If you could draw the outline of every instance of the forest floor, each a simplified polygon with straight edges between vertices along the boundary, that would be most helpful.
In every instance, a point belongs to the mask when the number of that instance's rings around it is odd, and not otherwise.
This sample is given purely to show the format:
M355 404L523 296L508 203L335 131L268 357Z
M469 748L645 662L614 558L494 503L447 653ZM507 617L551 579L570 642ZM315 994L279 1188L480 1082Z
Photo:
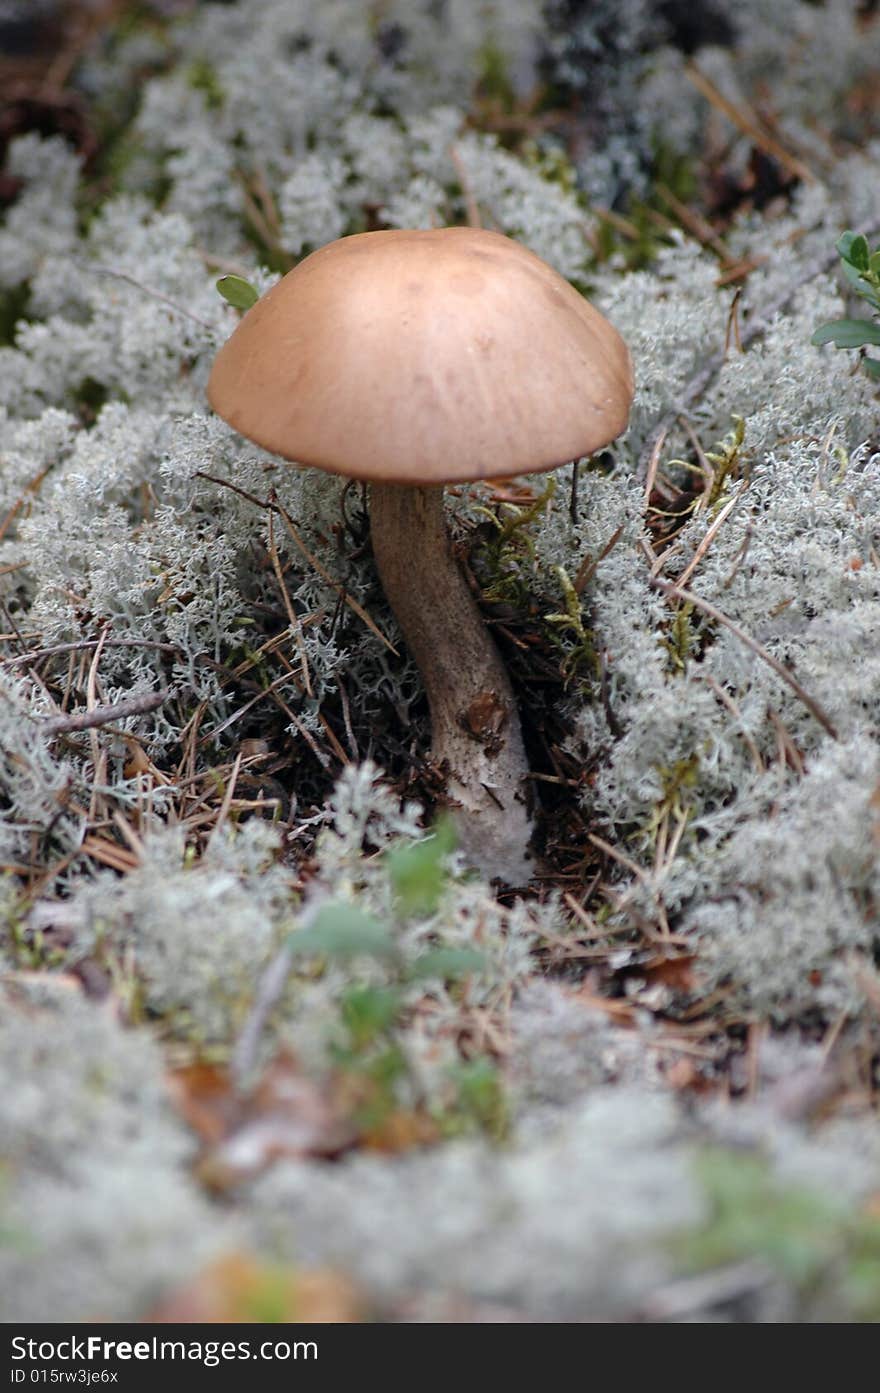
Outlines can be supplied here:
M866 3L713 4L694 28L666 4L456 6L269 3L12 3L0 8L0 1186L0 1319L173 1321L871 1321L880 1318L880 435L871 347L880 341L880 16ZM444 817L447 770L432 760L425 694L375 577L364 489L286 466L211 415L203 391L214 353L239 320L214 283L233 275L264 291L306 253L347 232L446 222L490 227L524 240L599 304L631 345L637 390L629 431L606 451L557 472L447 490L454 550L512 676L535 789L537 873L518 887L468 871ZM820 325L846 316L842 348L810 343Z

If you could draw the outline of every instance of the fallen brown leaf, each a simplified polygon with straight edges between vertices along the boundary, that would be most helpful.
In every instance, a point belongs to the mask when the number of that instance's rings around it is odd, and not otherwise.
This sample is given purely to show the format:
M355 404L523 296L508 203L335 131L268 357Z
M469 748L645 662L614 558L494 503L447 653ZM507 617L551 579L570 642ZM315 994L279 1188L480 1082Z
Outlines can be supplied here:
M356 1142L357 1130L330 1093L302 1074L292 1056L282 1055L270 1065L254 1092L237 1092L226 1068L198 1064L174 1071L170 1077L172 1096L183 1118L205 1145L195 1170L200 1180L213 1190L224 1191L254 1178L282 1157L335 1156Z
M323 1269L301 1272L296 1269L268 1264L244 1253L231 1253L207 1267L154 1308L144 1319L153 1323L352 1323L365 1319L362 1300L350 1280L340 1273Z
M216 1145L240 1122L242 1111L242 1099L231 1087L228 1071L221 1067L203 1064L196 1064L171 1071L167 1077L174 1104L188 1126L194 1131L201 1141L209 1145Z
M400 1109L391 1113L377 1126L367 1130L362 1138L364 1149L386 1153L399 1153L435 1143L441 1136L436 1122L426 1114L413 1110Z
M684 955L677 957L664 957L643 965L640 971L651 985L662 985L674 991L690 993L695 990L697 985L693 967L695 960L694 955Z

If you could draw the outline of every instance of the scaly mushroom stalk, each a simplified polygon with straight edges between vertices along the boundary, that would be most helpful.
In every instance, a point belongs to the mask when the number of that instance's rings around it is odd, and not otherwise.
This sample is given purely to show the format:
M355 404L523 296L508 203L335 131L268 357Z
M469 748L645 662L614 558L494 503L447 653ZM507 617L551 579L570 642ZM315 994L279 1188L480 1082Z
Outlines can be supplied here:
M442 487L371 483L370 511L373 552L384 590L421 674L430 707L433 759L448 766L448 789L460 845L470 863L490 877L499 877L511 884L525 884L533 871L528 849L533 829L527 806L527 763L516 702L506 669L453 555L445 521Z

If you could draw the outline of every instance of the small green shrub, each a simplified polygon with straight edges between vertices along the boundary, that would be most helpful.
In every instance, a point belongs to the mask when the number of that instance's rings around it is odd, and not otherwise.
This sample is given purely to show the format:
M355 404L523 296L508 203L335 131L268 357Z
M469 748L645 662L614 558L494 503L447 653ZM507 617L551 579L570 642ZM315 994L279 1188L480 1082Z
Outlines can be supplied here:
M855 294L867 301L876 315L880 316L880 245L872 251L865 236L847 230L840 238L836 245L841 258L844 273ZM867 319L845 318L824 323L812 335L811 341L816 347L832 341L839 349L849 349L880 345L880 324ZM865 369L872 378L880 381L880 360L865 355L863 362Z
M483 1055L453 1063L427 1092L415 1076L403 1038L413 1002L413 987L441 983L454 990L456 984L488 970L487 957L475 948L421 940L417 946L400 930L435 914L449 886L448 854L454 849L454 838L449 821L440 819L432 836L418 841L401 841L386 851L384 859L391 893L391 910L386 920L351 902L334 898L321 906L309 926L293 932L288 940L289 950L298 961L309 960L318 972L346 964L347 970L335 998L330 1053L357 1123L368 1137L383 1139L408 1098L412 1119L422 1118L427 1126L413 1131L413 1138L480 1130L497 1139L505 1133L507 1110L499 1073L492 1060ZM360 969L363 978L351 975Z
M683 1253L689 1266L703 1269L756 1258L794 1289L800 1299L824 1311L829 1303L847 1319L875 1321L880 1317L880 1221L876 1216L861 1214L833 1196L781 1182L763 1157L712 1149L698 1160L698 1176L711 1206L706 1224L683 1239Z

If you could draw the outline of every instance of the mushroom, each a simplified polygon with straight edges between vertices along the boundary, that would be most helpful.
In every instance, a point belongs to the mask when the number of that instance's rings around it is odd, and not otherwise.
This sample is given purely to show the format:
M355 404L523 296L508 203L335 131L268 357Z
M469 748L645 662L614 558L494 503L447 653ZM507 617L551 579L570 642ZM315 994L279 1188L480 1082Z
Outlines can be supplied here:
M237 431L286 459L369 482L372 547L384 590L424 682L431 716L433 758L448 771L448 790L460 845L471 865L512 885L529 880L533 828L526 782L528 767L511 681L452 551L444 522L443 484L545 471L593 452L615 438L626 425L633 389L629 353L618 333L566 280L521 244L493 231L458 227L433 230L392 230L346 236L309 255L249 310L216 357L208 387L209 402Z

